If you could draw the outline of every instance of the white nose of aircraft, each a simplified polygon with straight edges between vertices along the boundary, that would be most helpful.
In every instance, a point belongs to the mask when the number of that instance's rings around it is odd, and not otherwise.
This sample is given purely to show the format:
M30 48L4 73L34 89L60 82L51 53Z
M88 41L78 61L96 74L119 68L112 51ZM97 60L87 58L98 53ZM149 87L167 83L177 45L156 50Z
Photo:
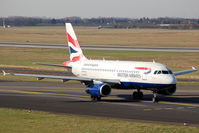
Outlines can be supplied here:
M176 84L177 81L174 75L167 75L163 80L164 83L167 84Z

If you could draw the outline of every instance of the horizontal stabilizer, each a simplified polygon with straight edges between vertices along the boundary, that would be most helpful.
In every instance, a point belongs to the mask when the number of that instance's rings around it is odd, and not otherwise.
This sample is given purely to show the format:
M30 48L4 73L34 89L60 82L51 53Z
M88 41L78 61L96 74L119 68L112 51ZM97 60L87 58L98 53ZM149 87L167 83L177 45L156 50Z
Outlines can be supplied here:
M60 64L53 64L39 63L36 62L32 64L42 65L49 66L62 67L69 69L67 70L70 71L72 70L72 67Z
M41 65L52 66L63 67L67 67L60 64L51 64L41 63L35 62L32 64Z

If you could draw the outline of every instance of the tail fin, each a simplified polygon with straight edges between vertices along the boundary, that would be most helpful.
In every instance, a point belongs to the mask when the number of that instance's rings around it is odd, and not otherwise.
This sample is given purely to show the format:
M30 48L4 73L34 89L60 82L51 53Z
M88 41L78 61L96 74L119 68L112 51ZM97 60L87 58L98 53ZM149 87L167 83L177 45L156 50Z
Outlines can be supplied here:
M74 62L79 61L83 59L86 59L84 55L83 54L82 50L81 49L78 41L72 26L71 23L66 23L65 26L66 24L66 29L68 40L68 44L70 56L70 61Z

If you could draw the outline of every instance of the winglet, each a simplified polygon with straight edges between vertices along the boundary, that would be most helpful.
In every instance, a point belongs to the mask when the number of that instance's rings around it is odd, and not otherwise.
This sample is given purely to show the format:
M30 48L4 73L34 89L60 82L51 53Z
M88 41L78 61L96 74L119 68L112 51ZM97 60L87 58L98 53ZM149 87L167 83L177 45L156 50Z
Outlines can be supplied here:
M194 70L198 70L196 68L192 66L193 71Z
M11 73L6 73L3 69L2 71L4 76L7 76L5 75L9 74Z

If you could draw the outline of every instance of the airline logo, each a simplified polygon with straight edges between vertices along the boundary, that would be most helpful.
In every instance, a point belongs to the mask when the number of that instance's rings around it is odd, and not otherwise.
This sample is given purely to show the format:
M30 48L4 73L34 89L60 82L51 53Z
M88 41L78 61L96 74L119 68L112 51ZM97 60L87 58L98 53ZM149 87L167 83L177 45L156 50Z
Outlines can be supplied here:
M73 54L71 53L76 53L79 52L73 49L73 48L69 46L70 53Z
M73 39L70 35L71 34L67 33L68 41L69 42L75 47L77 48L81 48L80 47L78 40Z
M66 27L68 42L68 46L70 54L70 61L67 61L62 64L62 65L67 66L72 65L71 63L79 61L83 58L85 58L81 49L78 41L74 31L71 24L70 23L66 23Z
M67 34L68 39L68 43L70 54L70 60L73 62L79 61L83 56L83 54L79 44L78 40L73 39L71 35L68 33Z
M148 74L151 73L151 68L145 67L135 67L135 69L140 70L147 71L145 72L144 73L144 74Z

